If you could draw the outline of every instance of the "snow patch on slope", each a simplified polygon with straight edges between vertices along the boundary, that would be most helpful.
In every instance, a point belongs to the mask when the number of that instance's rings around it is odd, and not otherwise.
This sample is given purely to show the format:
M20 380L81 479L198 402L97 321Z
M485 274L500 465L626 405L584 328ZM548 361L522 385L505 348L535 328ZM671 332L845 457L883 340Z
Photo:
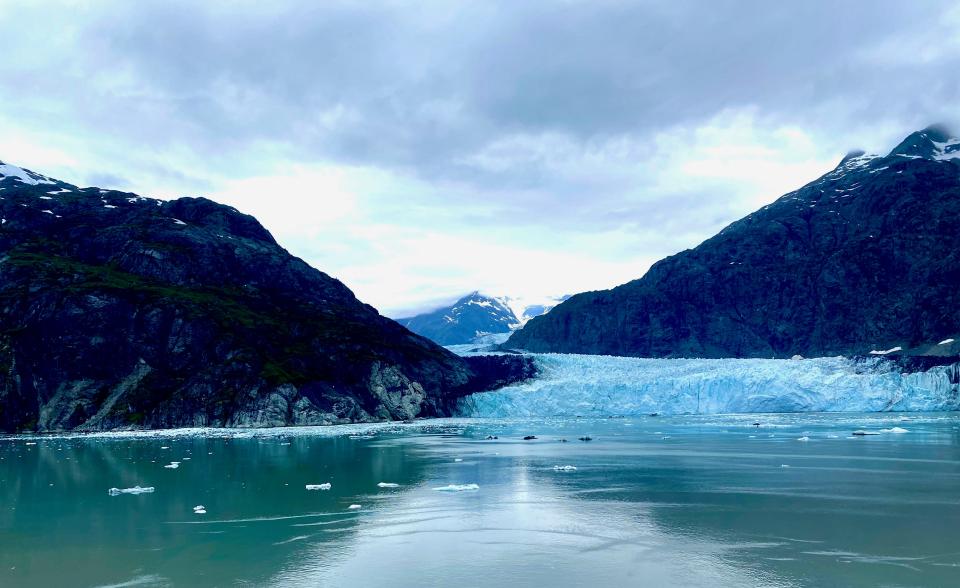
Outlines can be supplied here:
M13 179L25 184L31 185L46 184L52 185L56 183L45 176L16 166L0 162L0 181L8 179Z

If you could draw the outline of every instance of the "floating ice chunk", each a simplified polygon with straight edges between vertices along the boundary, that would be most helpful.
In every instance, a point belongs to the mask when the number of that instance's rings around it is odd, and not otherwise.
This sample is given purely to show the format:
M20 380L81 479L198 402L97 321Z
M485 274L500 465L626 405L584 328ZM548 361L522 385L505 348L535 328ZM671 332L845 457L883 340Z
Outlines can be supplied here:
M309 484L305 485L306 490L330 490L332 486L331 483L323 483L321 484Z
M464 460L461 458L456 458L455 457L454 462L461 462Z
M783 468L789 468L792 466L785 464L781 464L780 467Z
M163 450L169 449L169 446L161 446L160 449Z
M194 507L193 508L193 512L196 514L206 514L206 507L202 505L198 505Z
M891 427L893 428L881 429L881 432L887 433L900 434L909 433L908 429L903 428L899 427Z
M433 488L434 491L448 492L452 492L473 491L479 490L479 485L474 483L470 483L468 484L452 484L442 487Z
M170 217L172 218L170 219L172 220L178 225L184 225L188 224L179 219Z
M376 485L381 488L394 488L399 487L399 484L395 483L381 482Z
M362 506L358 504L351 504L348 508L348 510L358 510L362 508Z
M571 471L576 471L577 469L578 468L572 465L556 465L552 467L554 471L562 471L566 472Z
M952 338L948 338L938 343L938 345L948 345L954 342L954 339Z
M799 438L796 440L803 442L807 442L811 439L807 436L803 436Z
M176 461L174 461L167 465L162 466L167 469L176 469L180 466L180 462Z
M131 488L119 489L114 487L108 490L108 494L111 496L117 496L121 494L132 494L136 495L146 493L154 493L154 487L141 487L138 485Z
M897 346L887 350L871 350L869 353L872 355L885 355L896 352L902 351L902 347Z
M33 446L36 445L36 442L26 442L25 445L29 446Z

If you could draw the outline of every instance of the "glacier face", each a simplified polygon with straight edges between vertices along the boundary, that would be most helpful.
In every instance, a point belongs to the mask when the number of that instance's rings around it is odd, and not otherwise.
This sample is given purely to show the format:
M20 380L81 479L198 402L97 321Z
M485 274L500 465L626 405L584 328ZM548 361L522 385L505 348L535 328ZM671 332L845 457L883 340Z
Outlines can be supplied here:
M950 382L954 367L937 367L925 372L902 374L889 362L882 359L854 360L842 357L795 360L759 359L645 359L589 355L541 354L536 356L542 374L533 381L463 398L458 403L459 415L473 417L606 416L649 414L704 414L770 412L810 412L943 411L960 409L957 384Z

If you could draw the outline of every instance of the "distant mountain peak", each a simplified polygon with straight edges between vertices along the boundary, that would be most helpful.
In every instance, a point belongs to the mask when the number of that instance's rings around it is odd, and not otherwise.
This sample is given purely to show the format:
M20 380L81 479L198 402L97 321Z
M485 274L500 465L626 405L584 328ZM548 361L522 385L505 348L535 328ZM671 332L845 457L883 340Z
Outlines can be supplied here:
M856 149L850 151L844 156L839 165L842 165L849 161L853 159L859 158L867 154L863 149Z
M956 138L950 130L944 125L939 124L930 126L922 130L914 132L907 137L890 152L889 156L898 156L908 158L920 158L934 160L944 160L960 158L960 139Z
M408 318L397 319L399 322L413 331L444 345L471 343L479 338L490 335L505 334L523 326L530 319L545 313L567 298L526 298L489 295L477 290L463 296L453 303L435 310Z

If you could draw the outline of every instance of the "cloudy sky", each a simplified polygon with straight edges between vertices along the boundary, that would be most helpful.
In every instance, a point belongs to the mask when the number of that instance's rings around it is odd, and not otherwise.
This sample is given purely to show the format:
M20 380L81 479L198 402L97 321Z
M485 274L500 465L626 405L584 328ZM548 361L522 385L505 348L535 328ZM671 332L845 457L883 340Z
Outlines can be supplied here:
M697 244L733 220L829 170L852 147L884 152L910 132L934 122L957 123L960 111L960 8L956 2L852 1L521 1L213 1L23 2L0 0L0 159L78 184L125 189L151 196L205 195L255 215L290 251L345 282L363 299L393 317L475 290L532 298L609 287L640 276L657 259Z

